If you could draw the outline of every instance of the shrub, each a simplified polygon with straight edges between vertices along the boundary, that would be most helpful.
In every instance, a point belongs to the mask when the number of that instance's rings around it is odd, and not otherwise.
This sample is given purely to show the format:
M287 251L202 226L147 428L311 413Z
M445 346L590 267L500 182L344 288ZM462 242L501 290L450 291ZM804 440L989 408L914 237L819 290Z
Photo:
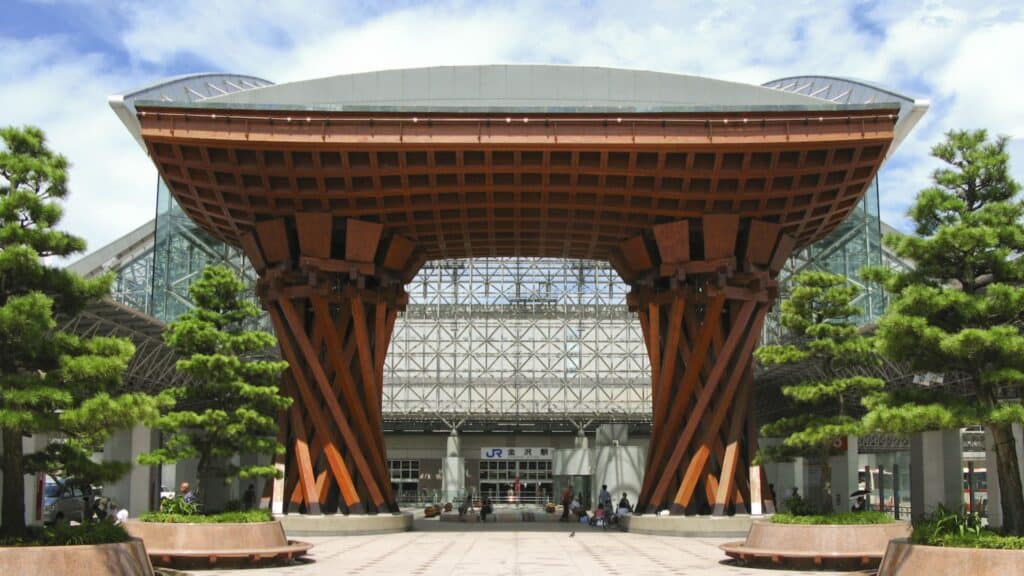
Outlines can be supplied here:
M73 526L63 523L45 527L30 527L24 536L0 538L0 546L58 546L81 545L93 545L126 542L131 538L122 527L114 524L112 520L104 521Z
M811 516L819 514L817 507L803 498L794 490L793 494L784 500L785 509L788 515L795 516Z
M949 547L1024 550L1024 537L1001 535L992 530L982 527L981 518L978 513L968 513L964 511L953 511L940 505L934 513L923 517L915 524L911 540L915 544Z
M883 524L891 523L895 521L885 513L872 511L850 512L831 514L800 515L789 513L781 513L771 516L771 522L778 524L828 525L850 525Z
M273 517L269 511L264 509L240 511L206 515L200 514L181 514L162 512L148 512L141 515L139 519L145 522L166 523L254 523L272 521Z
M196 501L186 502L183 496L179 495L171 498L166 498L161 501L160 506L160 513L182 516L199 515L201 510L201 505Z

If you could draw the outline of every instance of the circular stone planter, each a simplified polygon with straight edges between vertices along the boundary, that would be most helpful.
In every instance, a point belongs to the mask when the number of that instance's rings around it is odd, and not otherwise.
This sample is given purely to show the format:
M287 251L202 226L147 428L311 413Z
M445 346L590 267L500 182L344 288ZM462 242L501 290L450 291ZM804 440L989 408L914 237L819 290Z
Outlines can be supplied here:
M126 530L133 536L143 540L150 559L155 565L196 565L241 564L256 565L278 561L289 561L307 553L313 544L288 540L279 521L251 523L161 523L132 520L125 523Z
M729 556L744 562L770 562L774 564L828 566L834 568L858 568L878 566L891 539L910 537L911 525L906 522L896 522L885 524L847 525L816 525L776 524L769 521L759 521L752 524L745 541L724 544L719 547Z
M99 576L131 576L135 575L152 576L154 572L142 540L133 539L128 542L94 545L56 546L0 547L0 574L30 574L34 576L62 576L70 574L84 574Z
M879 576L931 576L937 574L969 574L973 576L1024 576L1024 551L970 548L944 547L911 544L909 539L902 538L890 541L878 572Z

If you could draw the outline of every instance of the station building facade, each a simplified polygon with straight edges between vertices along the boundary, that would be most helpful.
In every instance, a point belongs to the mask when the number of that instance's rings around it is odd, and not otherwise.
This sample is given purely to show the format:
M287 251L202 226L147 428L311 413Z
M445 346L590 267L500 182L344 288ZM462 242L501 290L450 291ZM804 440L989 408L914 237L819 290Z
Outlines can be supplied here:
M640 324L627 306L629 288L610 264L600 260L525 257L439 258L426 262L406 288L410 300L396 322L385 365L382 405L388 472L398 500L404 504L456 500L469 491L501 501L545 502L570 482L580 494L593 498L602 484L635 500L643 482L652 416L651 367ZM185 214L162 179L156 178L154 220L72 266L85 275L117 271L112 301L160 323L170 322L189 309L188 287L206 265L227 263L255 287L258 277L242 251L214 238ZM880 198L885 196L884 168L846 219L827 236L794 252L780 272L780 293L786 294L786 278L809 268L841 273L864 289L859 301L866 323L881 314L885 300L876 287L860 282L858 270L868 264L898 265L881 246ZM927 108L927 104L866 83L839 78L805 76L768 81L762 90L844 104L890 103L901 110L891 154ZM267 80L237 75L191 75L110 99L112 107L138 139L135 101L200 103L230 94L243 101L246 93L271 86ZM195 473L187 463L142 472L122 483L139 503ZM780 375L758 373L755 419L762 422L786 410L777 393ZM769 467L767 480L780 487L796 486L813 492L823 481L801 464ZM906 444L862 441L864 456L853 455L832 486L854 485L868 452L892 453L907 449ZM354 95L397 76L373 73L328 79ZM112 442L112 451L139 452L160 441L154 434L136 430ZM509 67L536 84L562 71L560 67ZM134 366L140 387L154 387L171 374ZM771 312L762 330L762 342L785 337ZM434 81L451 77L441 68L420 77ZM223 497L237 497L243 487L229 487Z

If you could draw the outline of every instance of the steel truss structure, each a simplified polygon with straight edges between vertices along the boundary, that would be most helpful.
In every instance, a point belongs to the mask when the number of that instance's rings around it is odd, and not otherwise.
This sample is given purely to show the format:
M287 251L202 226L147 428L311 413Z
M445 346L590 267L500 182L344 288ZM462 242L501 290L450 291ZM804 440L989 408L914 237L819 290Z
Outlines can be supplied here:
M61 321L61 329L85 338L99 336L129 338L135 346L136 351L124 376L126 391L142 391L154 393L169 387L187 385L189 380L174 368L178 358L164 343L162 337L165 325L149 316L122 304L106 299L89 306L83 312L72 318L66 318Z
M429 262L406 288L411 300L396 326L386 363L384 409L391 427L422 427L429 425L491 426L510 430L525 424L547 426L570 422L579 426L609 421L647 423L651 416L650 369L638 323L626 307L627 287L607 263L597 261L524 258L489 258Z
M644 432L651 420L650 366L637 317L626 308L628 287L605 261L527 258L486 258L428 262L408 286L409 304L398 319L386 362L383 407L385 426L390 430L460 429L531 430L591 428L605 421L627 422ZM166 323L192 308L187 289L206 265L228 265L255 286L255 274L239 250L214 240L187 218L161 182L157 183L158 218L72 266L87 277L109 271L117 273L111 296L115 302ZM860 280L859 269L866 264L906 267L881 245L877 182L846 222L822 241L795 252L779 274L779 290L786 295L790 277L806 269L827 270L844 275L864 289L860 299L864 324L873 321L885 306L877 288ZM815 376L813 366L758 371L755 381L755 417L762 422L782 415L788 407L778 390L780 383ZM135 361L129 375L135 387L174 382L173 361L154 372ZM762 341L777 341L781 336L776 307L767 316ZM895 382L913 376L899 366L884 366L872 373ZM158 332L155 340L141 340L140 359L146 346L162 346ZM74 326L90 327L94 318L82 317Z

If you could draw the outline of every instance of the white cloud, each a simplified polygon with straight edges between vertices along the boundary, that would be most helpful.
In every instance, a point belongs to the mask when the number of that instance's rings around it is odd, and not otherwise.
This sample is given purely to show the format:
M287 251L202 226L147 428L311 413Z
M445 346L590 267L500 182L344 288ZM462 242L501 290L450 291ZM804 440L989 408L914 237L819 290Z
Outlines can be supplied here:
M169 3L127 4L119 7L123 19L109 39L130 54L130 64L117 65L97 55L77 53L58 39L3 41L0 68L7 80L0 94L5 123L35 122L48 130L55 146L76 164L67 226L85 235L94 248L139 224L153 212L153 170L105 104L106 95L158 80L182 61L204 61L211 69L253 74L279 82L357 71L418 66L487 63L562 63L630 67L702 75L754 83L788 75L811 73L862 77L932 101L933 109L900 150L883 181L883 215L898 227L906 206L924 185L933 166L927 150L949 128L988 127L996 132L1024 136L1024 108L1017 104L1024 85L1016 55L1024 54L1024 16L1015 2L954 3L934 2L789 2L782 8L776 3L718 2L708 5L691 2L544 2L537 0L512 4L460 1L386 9L371 3L338 4L324 0L302 4L197 0ZM883 34L856 24L870 20ZM137 69L150 71L144 79Z
M68 59L70 45L60 37L19 42L0 39L0 83L0 108L3 112L2 124L38 125L46 131L51 148L67 156L72 165L70 171L70 193L61 227L86 238L90 249L96 249L154 217L156 171L107 106L106 99L109 94L140 81L135 76L106 73L104 59L94 54Z

